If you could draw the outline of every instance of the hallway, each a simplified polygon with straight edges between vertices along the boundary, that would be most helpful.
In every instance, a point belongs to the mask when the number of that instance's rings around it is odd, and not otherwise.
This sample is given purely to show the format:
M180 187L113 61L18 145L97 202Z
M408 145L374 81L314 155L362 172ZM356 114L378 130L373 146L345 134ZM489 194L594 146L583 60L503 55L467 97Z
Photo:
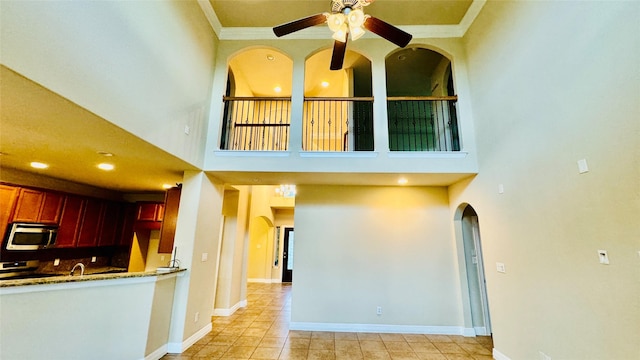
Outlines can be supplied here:
M247 291L248 306L229 317L212 317L213 330L182 354L176 355L167 354L161 360L231 359L235 360L246 359L332 360L353 359L374 360L379 359L402 360L416 359L429 360L491 360L492 342L490 337L478 337L474 338L458 336L407 334L321 332L289 331L291 299L291 284L265 284L249 283Z

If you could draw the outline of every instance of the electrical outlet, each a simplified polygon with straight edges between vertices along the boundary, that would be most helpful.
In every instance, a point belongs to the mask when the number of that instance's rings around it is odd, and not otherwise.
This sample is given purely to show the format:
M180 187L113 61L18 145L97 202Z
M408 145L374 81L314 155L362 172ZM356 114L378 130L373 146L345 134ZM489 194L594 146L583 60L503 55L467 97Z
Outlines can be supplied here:
M97 257L95 256L94 255L91 259L92 264L93 263L97 261Z
M208 259L208 253L202 253L201 257L201 261L204 262L206 262Z
M161 255L160 260L163 261L165 260L165 256L163 255Z
M194 318L194 322L198 322L199 318L199 312L196 312Z
M382 315L382 308L381 306L377 306L376 310L376 314L378 315Z
M60 263L60 259L56 258L54 261L53 265L56 266L58 266Z
M187 125L185 125L184 129L184 133L187 135L191 134L190 133L190 127Z

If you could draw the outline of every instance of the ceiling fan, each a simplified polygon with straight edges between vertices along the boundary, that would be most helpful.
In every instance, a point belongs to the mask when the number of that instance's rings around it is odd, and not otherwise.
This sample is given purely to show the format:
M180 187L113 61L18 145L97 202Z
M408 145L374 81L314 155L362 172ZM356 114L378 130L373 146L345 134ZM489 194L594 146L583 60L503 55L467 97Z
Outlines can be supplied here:
M280 25L273 28L275 35L279 37L313 26L327 22L330 29L333 33L334 44L330 68L332 70L340 70L343 64L345 55L348 36L354 41L364 35L366 29L395 44L400 47L404 47L412 40L412 35L390 24L369 15L365 15L362 8L371 4L375 0L331 0L331 13L321 13Z

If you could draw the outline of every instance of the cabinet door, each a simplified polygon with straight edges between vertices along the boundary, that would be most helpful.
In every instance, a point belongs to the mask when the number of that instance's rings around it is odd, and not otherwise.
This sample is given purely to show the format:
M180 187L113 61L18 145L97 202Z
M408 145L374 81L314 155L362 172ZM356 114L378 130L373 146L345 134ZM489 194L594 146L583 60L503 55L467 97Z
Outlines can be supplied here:
M164 214L160 235L158 253L170 253L173 251L174 239L178 214L179 205L181 192L181 188L172 188L167 191L165 199Z
M122 231L117 245L125 247L130 247L133 240L135 221L136 223L137 207L135 204L125 204L124 207L122 223Z
M45 194L41 191L31 189L21 188L19 193L16 207L12 222L38 222L39 214Z
M77 238L80 228L85 203L85 199L79 196L67 195L63 207L56 240L56 247L61 248L75 247L77 242Z
M103 215L100 228L98 246L110 246L116 244L116 236L119 232L120 219L122 216L122 207L120 203L110 201L105 203Z
M97 199L87 199L79 234L77 243L77 247L87 247L96 246L98 241L99 226L103 214L104 206L104 202Z
M11 186L4 185L0 185L0 244L4 238L4 237L8 224L11 220L12 214L15 207L19 191L19 188Z
M43 192L43 199L41 209L39 213L38 222L44 223L59 224L61 211L64 199L64 195L59 193L51 192Z
M156 221L158 208L158 203L147 203L141 202L136 205L138 206L137 219L139 221Z

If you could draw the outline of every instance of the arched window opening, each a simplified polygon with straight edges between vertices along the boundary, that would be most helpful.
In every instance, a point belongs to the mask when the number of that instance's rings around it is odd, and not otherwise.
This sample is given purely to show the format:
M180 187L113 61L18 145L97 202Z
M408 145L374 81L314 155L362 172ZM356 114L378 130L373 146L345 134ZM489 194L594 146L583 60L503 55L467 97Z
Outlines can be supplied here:
M291 106L292 77L293 63L291 59L278 51L267 48L257 48L244 51L232 58L229 62L227 87L224 99L224 112L222 126L220 148L224 150L240 150L283 151L288 149Z
M367 58L353 51L347 51L342 69L335 71L328 70L331 56L331 48L317 52L305 61L305 94L303 124L303 151L370 151L374 150L373 135L373 109L371 63Z
M390 151L460 151L456 110L455 106L457 99L453 85L450 60L441 54L428 49L414 47L399 50L386 58L386 70L389 142Z

